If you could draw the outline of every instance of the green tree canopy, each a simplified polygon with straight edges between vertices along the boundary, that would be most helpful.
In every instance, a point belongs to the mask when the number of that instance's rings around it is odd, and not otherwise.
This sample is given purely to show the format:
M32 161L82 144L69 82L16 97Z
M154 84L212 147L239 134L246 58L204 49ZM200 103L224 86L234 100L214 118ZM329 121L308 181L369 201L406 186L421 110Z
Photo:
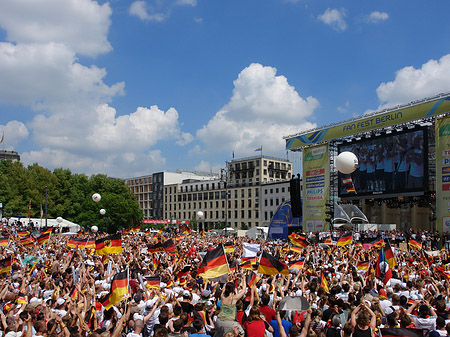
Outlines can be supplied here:
M135 198L123 180L109 177L103 174L93 175L89 177L83 174L74 174L68 169L57 168L53 172L36 164L25 167L21 162L0 161L0 200L3 204L4 216L23 216L28 217L28 206L31 200L31 217L40 217L40 209L45 207L45 192L47 188L47 202L48 218L55 218L59 216L88 228L94 225L98 226L100 230L113 232L121 228L127 228L135 226L141 222L143 215ZM102 197L100 202L94 202L91 195L95 193L99 193ZM102 208L106 210L106 215L99 214Z

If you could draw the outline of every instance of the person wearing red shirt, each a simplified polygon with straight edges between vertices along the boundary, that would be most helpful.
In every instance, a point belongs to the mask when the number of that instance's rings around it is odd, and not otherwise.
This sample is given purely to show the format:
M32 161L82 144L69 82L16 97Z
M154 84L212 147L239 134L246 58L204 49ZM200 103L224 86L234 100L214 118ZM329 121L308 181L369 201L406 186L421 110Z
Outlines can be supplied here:
M264 293L261 297L261 305L259 308L260 312L265 316L265 320L268 322L270 322L276 318L276 314L274 310L275 309L270 308L268 305L270 301L270 296L266 293Z
M266 328L272 334L273 328L266 321L262 319L260 311L258 307L254 306L250 310L249 316L248 317L244 324L244 328L247 337L264 337Z

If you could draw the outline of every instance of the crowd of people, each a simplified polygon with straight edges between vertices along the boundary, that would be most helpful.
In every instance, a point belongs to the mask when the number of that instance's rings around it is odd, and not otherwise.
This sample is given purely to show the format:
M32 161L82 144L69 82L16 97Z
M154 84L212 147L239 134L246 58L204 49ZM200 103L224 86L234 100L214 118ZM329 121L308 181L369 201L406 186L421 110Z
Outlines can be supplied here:
M289 240L250 239L246 237L206 236L196 232L180 233L128 231L120 235L120 251L109 254L107 248L113 246L107 234L80 232L76 238L52 233L46 241L25 243L22 228L4 228L0 242L0 323L1 337L107 337L111 336L144 337L182 336L203 337L211 336L284 337L372 337L376 335L403 336L426 336L435 337L450 335L449 252L445 249L428 251L409 245L401 248L396 240L390 242L395 260L392 266L387 267L392 274L389 281L380 276L379 253L389 238L374 235L376 243L363 246L356 241L346 245L324 244L325 236L303 247L294 246ZM228 266L227 273L213 278L204 278L199 270L207 253L223 246ZM262 273L258 262L264 251L287 268L278 272ZM102 252L88 243L93 237L102 241ZM250 259L245 247L250 244L258 250ZM168 241L175 243L170 249L160 244ZM416 241L420 241L421 234L413 233ZM73 242L83 242L87 244L73 246Z

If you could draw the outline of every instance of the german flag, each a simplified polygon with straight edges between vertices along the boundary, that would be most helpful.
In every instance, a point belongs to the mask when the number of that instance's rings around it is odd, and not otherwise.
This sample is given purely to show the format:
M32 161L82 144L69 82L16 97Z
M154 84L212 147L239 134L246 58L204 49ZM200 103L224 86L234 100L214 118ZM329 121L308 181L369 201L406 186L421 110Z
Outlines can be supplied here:
M148 247L148 252L153 253L160 252L164 251L164 248L162 243L159 242L155 244Z
M297 233L292 233L292 234L288 236L291 243L296 246L304 248L308 246L308 242L305 236L296 234Z
M422 249L422 244L419 242L413 239L410 239L408 243L411 246L418 249Z
M49 228L46 230L41 232L41 235L51 234L53 232L53 228Z
M146 287L149 289L160 289L160 277L146 277Z
M69 295L72 300L76 300L78 297L78 290L75 286L70 293L70 295Z
M278 274L289 275L289 270L288 266L284 263L278 260L274 257L265 251L263 251L259 262L258 273L268 275L274 275Z
M6 246L8 245L9 239L8 237L0 237L0 246Z
M331 245L332 243L331 237L329 237L325 239L324 242L326 244Z
M24 246L30 246L34 245L34 239L30 236L26 236L28 237L22 237L24 238L20 239L20 243Z
M191 265L187 265L185 266L184 266L182 270L179 273L178 271L177 278L179 279L186 276L189 272L191 269Z
M224 244L225 253L233 253L234 251L233 242L228 242Z
M204 279L208 279L218 277L225 274L229 274L230 272L223 246L224 245L220 245L214 249L207 252L202 261L198 269L198 275Z
M303 252L303 248L298 247L294 246L290 246L289 248L290 250L298 253L302 253Z
M382 246L384 242L384 240L380 237L371 242L371 247L377 247L377 248Z
M356 266L358 270L368 271L369 269L369 265L370 265L369 261L358 261Z
M339 246L344 246L352 244L352 233L349 233L342 235L338 240L336 245Z
M322 287L328 294L329 290L327 281L323 272L321 274L320 287Z
M241 264L238 266L244 269L251 270L253 270L253 265L251 261L241 261Z
M125 298L125 296L129 294L128 285L129 281L128 280L128 271L122 271L124 272L117 273L114 277L112 281L111 286L110 293L102 298L100 301L107 311L113 306L121 301Z
M29 235L31 233L28 231L21 231L17 232L17 235L20 237L24 237Z
M257 259L256 255L255 257L241 257L241 264L248 262L250 262L252 264L256 264L257 260Z
M229 263L230 274L231 273L236 272L237 270L236 262L233 259L233 261Z
M70 249L71 248L77 249L79 245L80 246L84 246L86 242L86 240L82 239L74 238L70 238L67 243L67 245Z
M10 258L7 258L0 260L0 273L7 273L11 272L12 266L12 257L8 257Z
M201 232L201 235L202 237L206 237L206 235L203 229Z
M50 234L44 234L40 235L37 239L37 242L40 244L48 243L48 242L50 238Z
M347 188L346 191L348 193L356 193L355 187L352 186L352 187Z
M297 260L299 261L296 261L289 263L289 270L294 269L302 269L304 265L304 261Z
M175 245L172 239L170 239L163 242L162 247L163 245L164 251L165 251L169 253L173 253L177 250Z
M123 234L130 234L131 233L131 229L125 228L123 228L122 231Z
M25 304L25 305L29 303L28 301L28 297L24 294L23 293L19 293L15 301L18 304Z
M137 226L132 228L131 227L130 232L135 233L140 231L140 226Z
M95 238L88 238L86 241L86 242L83 248L88 249L95 249L96 247L96 243L95 245L96 241Z
M115 234L95 241L96 248L96 254L100 256L103 255L115 253L121 253L122 249L121 234Z
M388 241L386 241L385 244L385 253L387 261L388 262L390 267L392 268L396 266L397 265L393 251Z
M91 307L87 313L86 312L85 320L85 324L86 322L89 328L93 327L93 319L96 311L95 306L91 306Z
M255 272L252 271L246 278L246 282L248 287L251 288L253 287L254 284L255 286L260 279Z

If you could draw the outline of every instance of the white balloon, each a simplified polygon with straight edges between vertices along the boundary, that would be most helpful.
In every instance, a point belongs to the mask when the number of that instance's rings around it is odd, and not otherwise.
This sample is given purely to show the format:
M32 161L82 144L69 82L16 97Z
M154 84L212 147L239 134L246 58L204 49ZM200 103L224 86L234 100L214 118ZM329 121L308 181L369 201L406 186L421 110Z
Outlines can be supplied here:
M63 218L61 217L57 217L56 219L57 223L62 223L63 222Z
M96 232L98 231L98 227L94 225L94 226L91 227L91 231L95 233Z
M204 214L202 211L198 211L197 213L197 217L199 218L203 218Z
M92 200L95 202L99 202L101 199L101 195L98 193L94 193L92 196Z
M106 214L106 210L104 209L100 209L100 213L101 215L105 215Z
M358 159L355 154L351 152L346 151L341 153L336 157L335 164L338 171L344 174L350 174L355 171L358 165Z

